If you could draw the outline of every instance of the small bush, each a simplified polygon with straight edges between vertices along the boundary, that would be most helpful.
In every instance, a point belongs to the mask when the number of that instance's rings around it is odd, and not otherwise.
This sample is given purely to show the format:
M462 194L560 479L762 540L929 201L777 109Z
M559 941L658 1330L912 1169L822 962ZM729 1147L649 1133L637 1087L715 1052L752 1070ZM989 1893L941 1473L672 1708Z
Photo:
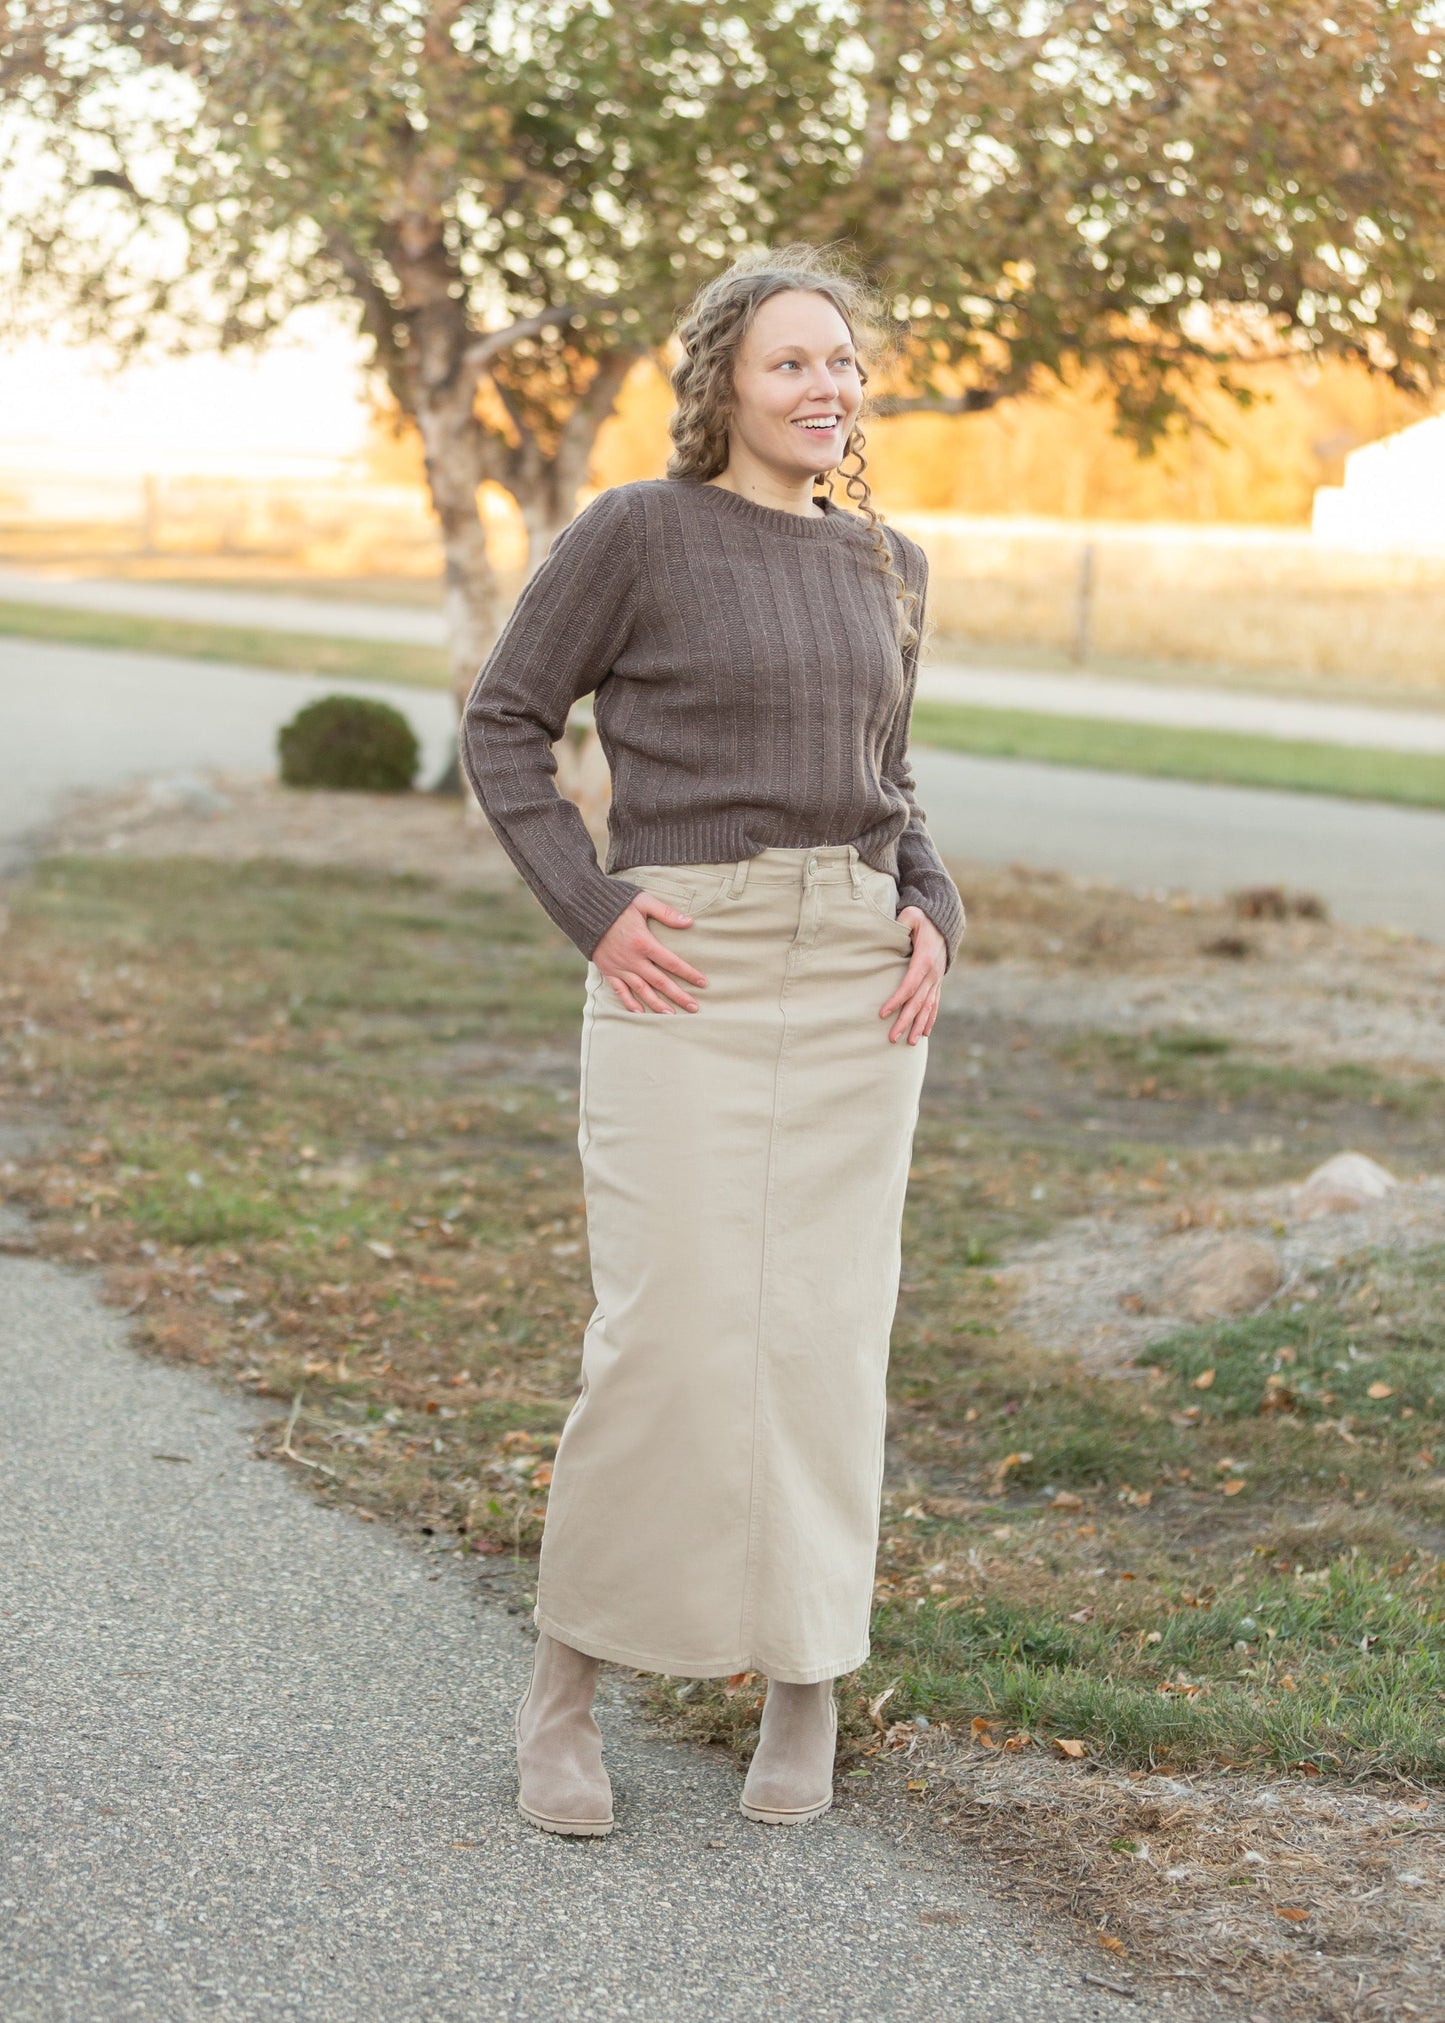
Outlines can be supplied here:
M277 733L281 782L294 787L379 792L406 792L412 788L420 762L420 746L406 717L390 705L357 697L338 695L324 698L304 708Z

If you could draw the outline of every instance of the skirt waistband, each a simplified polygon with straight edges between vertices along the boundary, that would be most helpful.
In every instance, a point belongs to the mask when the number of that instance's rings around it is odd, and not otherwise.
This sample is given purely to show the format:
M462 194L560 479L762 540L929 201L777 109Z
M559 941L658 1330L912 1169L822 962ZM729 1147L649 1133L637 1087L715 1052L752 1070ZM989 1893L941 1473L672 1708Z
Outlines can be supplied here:
M731 876L731 890L736 893L752 880L803 887L816 883L851 882L857 887L868 872L877 877L888 877L867 864L853 844L803 847L768 846L743 859L683 863L669 868ZM637 867L623 867L610 875L627 879Z

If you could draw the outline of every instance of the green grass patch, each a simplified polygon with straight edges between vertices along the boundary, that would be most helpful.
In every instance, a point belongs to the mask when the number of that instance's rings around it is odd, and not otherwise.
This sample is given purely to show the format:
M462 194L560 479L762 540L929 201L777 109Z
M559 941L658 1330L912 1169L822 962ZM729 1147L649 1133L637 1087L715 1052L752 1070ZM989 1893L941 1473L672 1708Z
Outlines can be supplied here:
M445 688L451 678L444 650L419 644L363 640L77 610L20 602L0 602L0 634L12 636L232 663L299 674Z
M1344 1061L1317 1066L1258 1058L1221 1036L1185 1028L1130 1033L1092 1032L1072 1036L1062 1043L1060 1056L1079 1071L1093 1070L1099 1094L1145 1094L1163 1100L1257 1105L1283 1111L1328 1110L1346 1107L1376 1109L1415 1121L1438 1119L1445 1127L1445 1080L1428 1072L1410 1076L1386 1073L1366 1063Z
M875 1662L900 1679L891 1710L898 1719L920 1712L967 1727L978 1716L1014 1732L1087 1738L1098 1755L1191 1770L1220 1762L1358 1769L1386 1764L1408 1775L1437 1778L1445 1774L1445 1658L1439 1587L1428 1568L1396 1573L1359 1563L1334 1570L1304 1597L1275 1579L1250 1584L1229 1600L1190 1606L1166 1589L1145 1613L1154 1627L1141 1631L1137 1609L1124 1626L1107 1614L1086 1628L1043 1618L1040 1611L999 1602L951 1610L884 1606L875 1617Z
M1440 1436L1445 1415L1445 1303L1438 1294L1445 1283L1445 1250L1433 1249L1413 1259L1383 1260L1342 1297L1337 1279L1324 1297L1311 1285L1309 1298L1243 1321L1183 1332L1151 1351L1156 1365L1185 1379L1198 1395L1198 1409L1208 1420L1255 1422L1262 1413L1309 1419L1337 1418L1364 1435L1407 1446L1429 1445Z
M915 742L974 754L1210 783L1306 792L1430 807L1445 807L1445 755L1370 750L1228 732L1170 728L947 703L925 698L915 704L911 727Z

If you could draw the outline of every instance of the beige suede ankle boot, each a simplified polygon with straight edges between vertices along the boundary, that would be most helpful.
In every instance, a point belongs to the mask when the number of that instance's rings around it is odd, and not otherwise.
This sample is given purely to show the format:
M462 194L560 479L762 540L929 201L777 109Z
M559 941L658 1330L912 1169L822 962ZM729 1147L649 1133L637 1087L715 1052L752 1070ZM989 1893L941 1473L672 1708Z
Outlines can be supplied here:
M773 1825L790 1825L814 1818L832 1806L837 1720L832 1679L806 1685L770 1682L761 1720L759 1741L748 1771L740 1801L741 1809L749 1819Z
M541 1632L538 1637L531 1682L515 1717L519 1782L518 1806L524 1817L543 1830L561 1834L600 1836L612 1831L613 1820L610 1783L602 1761L601 1738L592 1707L599 1662Z

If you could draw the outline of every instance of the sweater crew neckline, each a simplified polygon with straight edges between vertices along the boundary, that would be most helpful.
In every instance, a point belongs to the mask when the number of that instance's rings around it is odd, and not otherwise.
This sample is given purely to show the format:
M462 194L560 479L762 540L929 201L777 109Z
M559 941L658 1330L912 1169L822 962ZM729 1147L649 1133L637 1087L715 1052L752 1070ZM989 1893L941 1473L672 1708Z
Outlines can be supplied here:
M840 527L853 527L855 516L839 507L831 498L822 500L824 512L802 515L755 502L710 481L684 479L673 481L690 490L709 495L718 502L720 510L758 526L805 538L832 538Z

